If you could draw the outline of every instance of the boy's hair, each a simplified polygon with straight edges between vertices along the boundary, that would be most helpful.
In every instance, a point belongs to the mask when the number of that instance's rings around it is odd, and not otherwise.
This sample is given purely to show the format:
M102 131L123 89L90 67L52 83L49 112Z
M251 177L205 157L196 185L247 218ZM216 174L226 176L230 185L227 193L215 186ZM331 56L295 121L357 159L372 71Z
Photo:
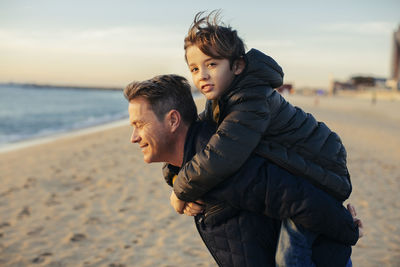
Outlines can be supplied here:
M187 48L193 45L195 45L205 54L213 58L220 59L228 59L232 68L234 61L242 57L245 53L245 45L242 40L237 34L237 31L232 29L229 25L225 26L224 24L219 22L220 10L214 10L206 16L203 16L205 12L200 12L196 14L193 22L184 41L184 48L186 52ZM185 60L186 58L186 53L185 54Z
M188 82L185 78L180 76L171 74L172 75L163 75L155 76L154 78L140 82L133 82L127 85L124 90L124 96L129 102L138 97L143 97L148 101L153 111L159 120L162 121L166 113L173 109L177 110L180 114L185 124L189 125L198 118L197 109L192 96L190 84Z

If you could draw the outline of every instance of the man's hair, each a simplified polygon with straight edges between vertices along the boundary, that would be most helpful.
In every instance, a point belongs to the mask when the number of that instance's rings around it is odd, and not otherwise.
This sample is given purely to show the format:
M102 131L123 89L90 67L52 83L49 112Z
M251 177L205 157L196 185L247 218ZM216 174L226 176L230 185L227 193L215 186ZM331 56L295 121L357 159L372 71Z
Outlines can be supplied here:
M142 97L147 100L156 116L161 121L163 120L166 113L174 109L179 112L184 122L189 125L197 119L197 109L192 96L190 84L188 82L185 78L180 76L171 74L172 75L163 75L155 76L154 78L140 82L133 82L127 85L124 90L124 95L127 100L130 101L138 97Z
M193 45L197 46L203 53L213 58L220 59L228 59L232 68L234 61L242 57L245 53L245 45L242 40L237 34L237 31L232 29L229 25L225 25L219 21L220 10L215 10L210 12L207 16L204 16L204 11L196 14L193 22L189 29L188 33L184 40L185 58L186 60L186 52L187 48Z

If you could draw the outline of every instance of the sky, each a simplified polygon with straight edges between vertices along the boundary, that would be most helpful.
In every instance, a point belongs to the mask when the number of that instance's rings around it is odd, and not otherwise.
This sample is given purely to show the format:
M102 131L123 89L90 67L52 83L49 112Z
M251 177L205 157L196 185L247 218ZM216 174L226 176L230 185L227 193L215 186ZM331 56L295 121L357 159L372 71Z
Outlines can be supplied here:
M179 1L95 0L38 0L34 1L12 0L0 0L0 82L12 82L109 87L122 87L134 80L148 79L159 74L175 73L190 79L190 74L184 60L183 40L196 12L222 9L222 20L236 30L245 43L248 49L255 48L273 57L282 67L285 73L285 83L291 83L296 87L327 88L331 79L344 81L355 75L370 75L387 79L390 74L393 32L400 27L400 0L297 1L251 1L217 1Z

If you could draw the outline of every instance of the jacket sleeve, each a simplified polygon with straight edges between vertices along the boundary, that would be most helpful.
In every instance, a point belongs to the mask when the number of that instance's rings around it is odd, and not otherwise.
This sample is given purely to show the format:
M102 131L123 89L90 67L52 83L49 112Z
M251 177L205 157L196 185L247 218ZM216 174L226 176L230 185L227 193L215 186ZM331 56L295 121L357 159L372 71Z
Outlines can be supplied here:
M174 178L178 173L180 168L173 165L166 163L164 163L162 168L162 172L165 180L168 185L173 186L173 182Z
M271 217L279 219L285 219L290 218L297 224L299 224L311 231L320 234L347 245L354 245L357 241L359 236L358 227L354 224L353 219L349 211L338 201L326 193L312 185L303 179L292 175L274 165L270 165L267 172L269 179L265 201L265 207L264 214Z
M243 164L259 143L265 130L268 126L270 121L270 106L268 102L268 96L266 92L260 88L260 90L251 92L247 91L246 94L232 96L224 105L224 111L226 115L220 124L216 132L211 138L205 148L197 153L193 158L182 167L174 184L174 191L178 198L185 201L194 201L200 198L204 194L238 170Z

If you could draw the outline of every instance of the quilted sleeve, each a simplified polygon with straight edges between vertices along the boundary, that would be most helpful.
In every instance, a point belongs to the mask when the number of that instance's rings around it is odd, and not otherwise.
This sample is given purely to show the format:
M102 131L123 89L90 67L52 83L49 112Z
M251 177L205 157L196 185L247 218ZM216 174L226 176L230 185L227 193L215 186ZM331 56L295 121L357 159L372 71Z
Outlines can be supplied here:
M227 178L239 169L247 159L259 143L264 133L270 122L270 116L268 98L266 92L260 90L260 92L237 95L231 98L224 108L224 112L223 119L216 132L211 138L205 148L197 153L192 159L183 166L174 185L174 191L178 198L185 201L194 201Z

